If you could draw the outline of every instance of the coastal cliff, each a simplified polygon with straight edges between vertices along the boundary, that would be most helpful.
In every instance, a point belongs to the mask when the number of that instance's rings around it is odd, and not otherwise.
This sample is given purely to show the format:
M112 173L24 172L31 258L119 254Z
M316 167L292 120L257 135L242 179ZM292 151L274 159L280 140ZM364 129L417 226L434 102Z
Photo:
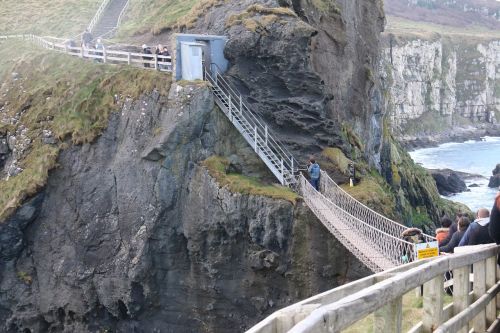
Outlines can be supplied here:
M387 38L387 46L383 51L381 70L389 100L389 106L392 126L400 139L407 142L421 140L421 143L459 140L464 137L477 138L488 134L492 135L500 133L500 77L500 41L469 42L456 40L444 37L433 40L414 39L406 40L390 35Z
M227 156L238 154L241 168L266 177L266 169L220 112L215 110L207 87L173 85L169 98L153 91L125 104L119 112L111 115L107 128L95 143L64 149L57 161L59 167L51 173L45 188L0 225L1 245L1 317L3 331L12 332L27 329L34 331L83 331L106 330L150 332L156 330L232 332L241 331L269 311L368 273L327 231L300 202L287 195L286 188L278 191L274 198L250 193L234 193L220 183L201 162L214 155Z
M0 329L7 332L70 332L119 331L232 332L244 330L278 308L368 274L367 270L325 229L293 191L276 185L275 179L214 104L208 87L202 82L172 82L168 74L93 63L34 50L16 59L14 68L0 66L3 81L0 105L0 157L2 194L0 204ZM383 82L378 74L381 39L385 18L381 1L201 1L193 21L177 28L184 32L222 34L230 37L224 53L230 62L228 77L291 150L304 162L314 153L325 168L345 181L345 163L354 160L360 182L356 188L372 207L410 225L431 228L442 210L451 211L450 204L440 199L431 176L414 164L390 133ZM0 53L19 49L16 45L0 49Z

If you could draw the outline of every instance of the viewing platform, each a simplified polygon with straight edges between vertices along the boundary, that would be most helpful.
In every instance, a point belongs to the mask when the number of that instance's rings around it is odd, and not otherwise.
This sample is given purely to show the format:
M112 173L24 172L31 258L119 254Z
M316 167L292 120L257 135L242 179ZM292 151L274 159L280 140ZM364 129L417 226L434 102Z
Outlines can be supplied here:
M500 308L498 298L500 287L500 271L497 264L497 257L500 247L493 244L456 248L456 254L417 261L375 274L317 295L276 312L246 332L249 333L301 333L342 332L369 315L373 315L373 333L401 332L404 319L402 300L405 294L416 292L422 299L423 312L421 320L406 332L415 333L437 332L441 333L496 332L500 331L500 321L496 314ZM452 302L444 306L445 289L450 293L449 285L453 285ZM446 276L453 279L445 282Z

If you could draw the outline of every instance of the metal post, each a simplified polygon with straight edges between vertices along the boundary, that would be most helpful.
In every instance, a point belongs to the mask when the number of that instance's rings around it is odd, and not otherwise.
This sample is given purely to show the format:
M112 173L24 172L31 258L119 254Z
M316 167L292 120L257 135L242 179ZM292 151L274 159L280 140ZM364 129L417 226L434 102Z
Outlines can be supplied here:
M228 108L229 116L232 123L233 121L231 106L231 95L228 95Z
M103 47L103 62L106 63L107 61L107 56L106 51Z
M280 160L281 166L281 174L284 180L284 164L283 159Z
M128 65L131 65L131 54L132 53L128 52L127 57L127 61Z
M155 65L154 63L155 67L155 70L158 70L158 58L156 54L154 56Z
M291 163L291 171L293 174L294 170L294 166L293 155L290 159Z
M265 143L266 147L268 143L268 128L266 124L265 126Z
M241 113L243 109L242 104L242 96L241 95L239 96L240 108L239 109L240 113Z
M255 126L254 129L254 148L256 152L258 152L257 137L257 126Z

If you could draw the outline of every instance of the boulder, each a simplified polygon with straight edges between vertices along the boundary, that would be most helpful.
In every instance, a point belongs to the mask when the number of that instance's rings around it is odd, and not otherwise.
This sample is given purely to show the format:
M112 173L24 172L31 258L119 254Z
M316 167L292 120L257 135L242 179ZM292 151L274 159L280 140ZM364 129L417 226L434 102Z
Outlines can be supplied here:
M492 188L499 187L500 185L500 164L497 164L494 170L492 171L493 175L494 176L490 177L489 183L488 186Z
M463 192L468 190L466 185L464 181L459 174L453 171L448 169L442 170L429 170L435 181L438 189L439 193L446 196L457 193Z

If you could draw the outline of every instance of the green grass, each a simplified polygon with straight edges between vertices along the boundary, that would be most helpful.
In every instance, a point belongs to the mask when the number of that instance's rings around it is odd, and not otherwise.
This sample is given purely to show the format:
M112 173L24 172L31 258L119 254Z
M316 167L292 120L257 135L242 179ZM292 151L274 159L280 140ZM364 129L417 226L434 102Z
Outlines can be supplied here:
M0 123L0 133L15 133L21 124L27 128L26 134L31 140L31 144L19 161L22 172L14 177L0 180L0 222L9 215L26 199L38 192L45 184L50 170L55 167L58 154L65 144L78 144L92 142L106 128L111 112L118 110L126 97L134 99L144 93L156 89L165 95L169 89L171 77L154 71L146 71L130 67L104 65L31 47L20 41L2 42L0 50L0 80L3 84L0 89L0 105L5 105L5 109L1 114L11 117L25 110L16 125ZM44 144L42 138L42 130L51 130L57 142L53 145ZM18 72L17 80L9 73Z
M31 33L49 35L59 37L68 37L73 36L82 32L95 14L100 4L101 0L2 0L0 3L0 35L8 34Z
M344 190L359 201L386 217L393 218L396 210L395 199L391 193L392 193L387 184L378 173L372 172L361 179L361 181L353 187L350 187L349 184L340 185Z
M173 29L191 28L199 17L200 17L210 9L215 6L219 6L230 0L152 0L148 1L138 0L131 0L130 4L123 23L119 30L118 38L123 38L127 36L139 35L147 33L159 34L165 31Z
M207 168L210 175L215 178L221 187L227 186L230 191L234 193L240 193L244 194L264 196L277 199L283 199L295 204L299 196L287 187L276 185L269 185L261 183L257 178L250 177L234 173L229 173L226 171L229 165L229 161L223 157L213 156L202 162L202 165Z
M500 39L500 31L491 29L481 26L462 26L464 27L447 26L428 22L414 21L398 17L387 15L387 21L386 32L397 36L414 38L433 39L438 37L441 35L445 35L462 41L466 39L477 42L483 40Z
M326 148L322 151L321 155L329 160L329 162L333 163L335 168L336 168L341 172L344 174L348 174L349 170L349 165L350 161L345 155L339 148L334 148L328 147L330 148Z

